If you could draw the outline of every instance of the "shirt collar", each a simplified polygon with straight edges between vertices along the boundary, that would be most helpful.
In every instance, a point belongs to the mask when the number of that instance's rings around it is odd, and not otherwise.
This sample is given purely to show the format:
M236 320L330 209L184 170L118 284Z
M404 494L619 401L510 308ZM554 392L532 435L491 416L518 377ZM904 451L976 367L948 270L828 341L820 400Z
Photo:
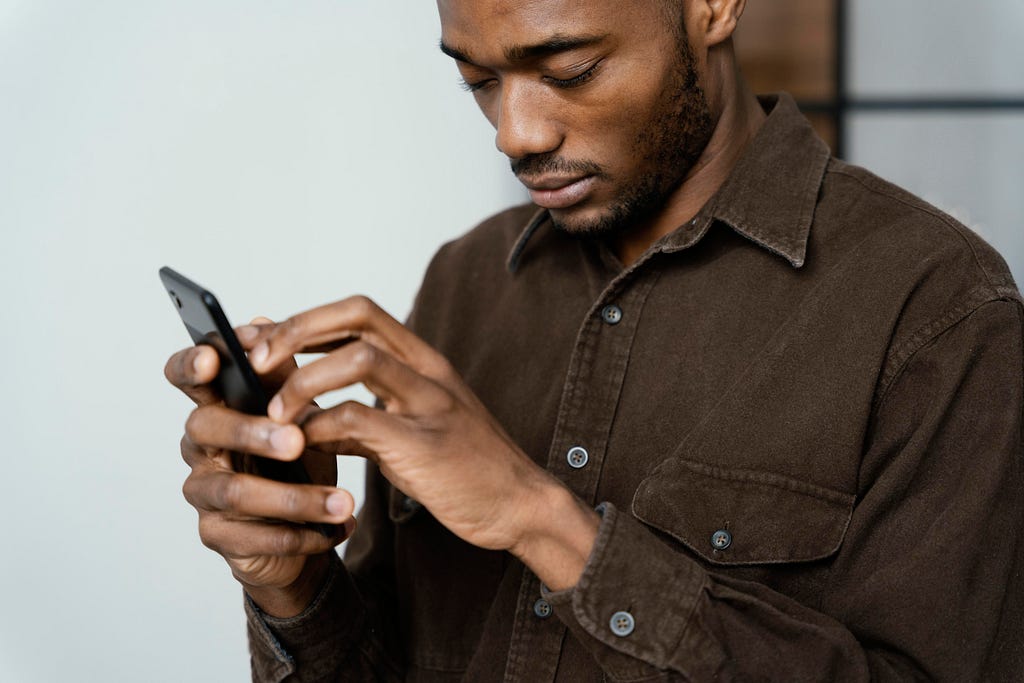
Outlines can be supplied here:
M703 234L714 220L720 220L737 232L762 247L787 259L792 266L798 268L804 264L808 239L823 175L830 156L828 147L816 134L787 93L758 98L769 115L725 182L694 220L683 227L700 227L699 234ZM507 268L514 273L530 239L542 227L549 224L547 211L542 209L534 214L521 233L508 257ZM657 250L667 252L677 251L693 245L693 230L680 228L658 241Z

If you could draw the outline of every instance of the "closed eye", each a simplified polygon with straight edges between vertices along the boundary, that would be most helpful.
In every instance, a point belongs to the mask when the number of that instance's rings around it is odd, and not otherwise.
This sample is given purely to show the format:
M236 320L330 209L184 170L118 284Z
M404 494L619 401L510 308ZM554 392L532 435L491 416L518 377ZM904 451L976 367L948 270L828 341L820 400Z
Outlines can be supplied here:
M599 60L590 67L578 75L568 79L560 79L549 76L545 79L557 88L568 89L580 86L590 80L597 72L603 60Z
M486 87L490 84L494 82L494 79L486 79L479 81L470 82L463 78L459 78L459 85L462 89L472 93L472 92L476 92Z

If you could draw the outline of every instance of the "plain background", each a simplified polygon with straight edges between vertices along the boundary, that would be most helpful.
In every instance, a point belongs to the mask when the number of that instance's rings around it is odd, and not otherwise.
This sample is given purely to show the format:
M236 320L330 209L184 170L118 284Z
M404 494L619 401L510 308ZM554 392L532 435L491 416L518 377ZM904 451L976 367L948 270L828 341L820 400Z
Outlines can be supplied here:
M440 32L431 2L215 0L0 1L0 283L4 297L0 349L4 364L0 419L4 440L0 503L4 521L0 551L0 681L235 681L249 677L240 591L219 558L198 543L194 513L179 495L186 469L176 449L189 403L162 380L165 358L187 338L157 280L157 268L170 264L215 290L235 322L259 315L279 317L354 293L369 294L400 318L407 313L426 262L439 244L524 196L493 146L493 134L468 95L459 91L454 67L435 47ZM1000 247L1020 277L1024 272L1020 161L1024 151L1024 116L998 115L854 116L850 157L956 211ZM889 2L857 2L854 85L864 93L900 87L922 73L939 74L926 90L979 84L978 73L997 74L982 92L1022 93L1021 8L1014 0L979 3L964 13L953 0L899 3L908 16L897 22ZM343 458L341 482L361 498L361 462ZM965 30L980 32L983 44L948 50ZM949 62L940 69L912 65L923 53ZM930 20L910 41L893 30ZM892 65L910 61L906 74Z

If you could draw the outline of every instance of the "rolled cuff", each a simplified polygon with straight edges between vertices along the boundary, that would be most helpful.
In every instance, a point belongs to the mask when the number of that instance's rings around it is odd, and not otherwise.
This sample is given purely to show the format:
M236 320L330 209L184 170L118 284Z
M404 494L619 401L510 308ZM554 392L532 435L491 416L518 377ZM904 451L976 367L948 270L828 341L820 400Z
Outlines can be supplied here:
M319 680L334 671L362 630L366 616L364 607L350 575L336 554L332 553L327 577L318 595L301 614L288 618L277 618L266 614L245 594L245 608L253 680L278 683L297 673L295 680Z
M616 678L640 678L670 669L680 670L680 663L693 660L684 653L694 651L705 638L700 629L692 627L694 611L707 584L707 575L701 567L685 556L670 549L642 524L630 516L619 512L612 504L603 503L601 523L593 549L578 583L570 589L554 592L542 587L542 595L552 606L555 613L594 656L599 665Z

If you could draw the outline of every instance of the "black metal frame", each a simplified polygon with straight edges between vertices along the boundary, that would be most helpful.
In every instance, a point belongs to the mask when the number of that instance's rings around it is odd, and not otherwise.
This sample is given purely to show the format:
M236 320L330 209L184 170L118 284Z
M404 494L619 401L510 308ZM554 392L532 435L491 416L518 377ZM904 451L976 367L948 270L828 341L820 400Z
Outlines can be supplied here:
M991 97L919 96L904 98L891 98L851 97L848 90L848 25L847 0L834 0L834 97L829 101L800 101L801 109L806 112L827 114L832 119L835 130L835 147L832 154L842 158L847 150L847 115L854 111L990 111L1013 110L1024 112L1024 98L1004 97Z

